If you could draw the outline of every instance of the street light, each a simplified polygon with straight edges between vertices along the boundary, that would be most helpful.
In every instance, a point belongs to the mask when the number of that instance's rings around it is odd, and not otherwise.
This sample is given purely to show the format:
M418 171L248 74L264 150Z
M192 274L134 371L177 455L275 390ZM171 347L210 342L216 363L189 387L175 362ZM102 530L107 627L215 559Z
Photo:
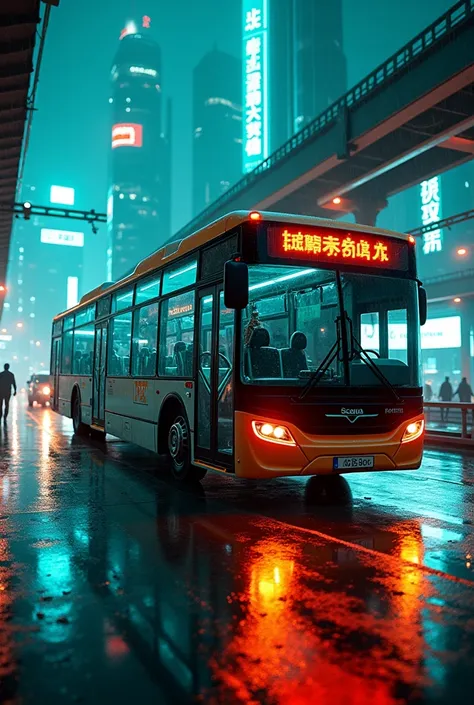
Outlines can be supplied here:
M35 345L37 346L35 347L39 347L41 346L41 342L40 341L36 341Z
M453 299L454 303L457 303L455 304L460 303L461 303L461 299L460 297L456 297Z
M23 328L23 324L22 322L18 322L16 325L17 328Z
M467 249L464 247L460 247L462 248L458 248L457 251L458 256L465 256L467 253Z
M335 197L332 202L334 203L332 204L339 205L341 202L341 198L339 197Z

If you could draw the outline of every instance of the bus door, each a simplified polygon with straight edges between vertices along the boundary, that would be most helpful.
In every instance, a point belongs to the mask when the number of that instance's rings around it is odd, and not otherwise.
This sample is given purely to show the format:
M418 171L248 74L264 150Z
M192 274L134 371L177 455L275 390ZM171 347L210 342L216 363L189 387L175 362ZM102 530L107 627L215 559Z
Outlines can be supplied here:
M53 394L52 403L53 409L58 410L59 402L59 381L61 357L61 338L56 338L53 340L52 361L51 370L51 374L53 377Z
M216 286L199 292L197 365L195 431L195 457L224 467L232 466L234 441L233 434L234 412L233 395L233 354L235 327L235 312L225 308L222 288Z
M94 364L93 373L93 391L92 395L93 399L93 423L101 427L105 427L105 402L106 380L107 335L107 322L103 322L96 325L95 330Z

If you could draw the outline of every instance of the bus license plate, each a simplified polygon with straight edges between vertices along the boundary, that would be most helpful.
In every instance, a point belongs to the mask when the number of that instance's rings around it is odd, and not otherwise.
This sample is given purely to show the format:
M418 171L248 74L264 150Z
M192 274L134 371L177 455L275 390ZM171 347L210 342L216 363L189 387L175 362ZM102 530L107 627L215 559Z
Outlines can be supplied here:
M346 456L342 457L333 457L333 470L351 470L373 468L374 466L374 456Z

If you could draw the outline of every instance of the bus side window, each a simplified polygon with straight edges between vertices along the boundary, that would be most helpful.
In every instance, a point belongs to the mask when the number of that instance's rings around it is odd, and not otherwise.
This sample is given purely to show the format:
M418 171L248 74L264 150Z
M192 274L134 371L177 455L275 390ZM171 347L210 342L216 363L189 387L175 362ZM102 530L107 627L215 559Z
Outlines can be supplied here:
M110 327L110 340L108 352L108 373L110 376L121 377L128 376L129 370L131 342L132 316L131 311L126 313L120 313L111 320Z
M142 307L134 312L133 338L132 351L132 375L137 377L154 376L156 371L156 352L157 338L158 316L158 302L150 305Z
M61 374L71 374L72 370L73 339L73 330L69 330L63 334L62 356L61 365Z
M191 377L193 372L194 320L194 308L195 292L188 292L162 302L161 306L159 360L159 375L173 377Z

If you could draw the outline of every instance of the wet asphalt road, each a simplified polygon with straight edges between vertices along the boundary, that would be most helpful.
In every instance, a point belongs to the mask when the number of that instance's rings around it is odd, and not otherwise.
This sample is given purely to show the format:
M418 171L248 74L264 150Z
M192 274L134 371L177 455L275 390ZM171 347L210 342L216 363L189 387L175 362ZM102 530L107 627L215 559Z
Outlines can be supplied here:
M42 408L24 409L21 398L0 436L0 703L25 705L75 703L127 704L234 703L365 705L412 703L472 703L474 687L474 455L427 450L423 467L415 472L353 475L333 489L339 506L321 506L317 482L295 479L250 483L210 474L199 487L184 490L172 484L156 456L114 439L104 444L72 438L71 423Z

